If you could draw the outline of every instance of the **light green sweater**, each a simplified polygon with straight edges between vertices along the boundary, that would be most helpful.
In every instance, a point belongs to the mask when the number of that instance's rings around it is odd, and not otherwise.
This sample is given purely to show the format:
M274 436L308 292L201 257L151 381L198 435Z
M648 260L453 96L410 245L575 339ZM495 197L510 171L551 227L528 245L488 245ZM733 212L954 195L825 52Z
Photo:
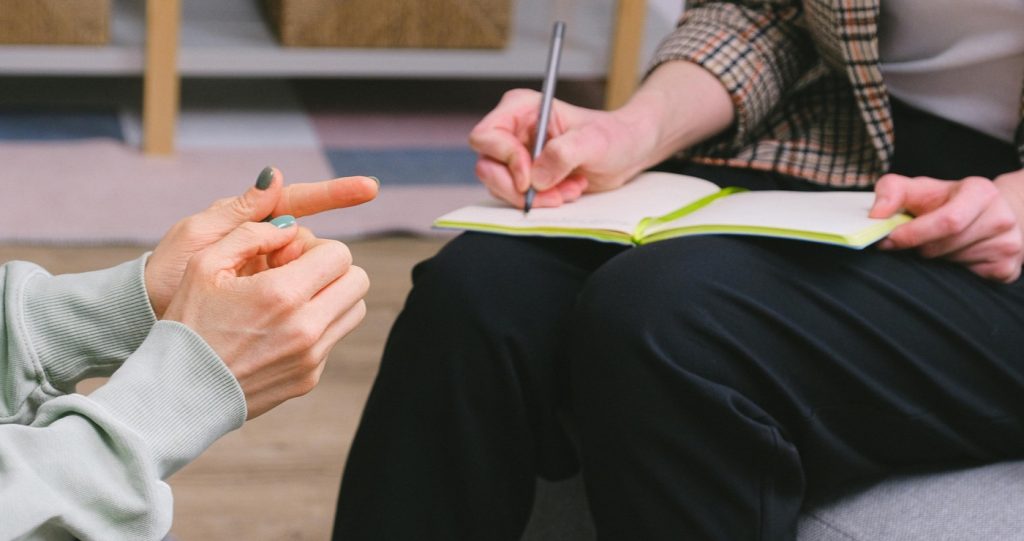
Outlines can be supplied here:
M221 360L199 336L179 322L155 321L143 283L145 257L107 270L53 277L35 265L15 261L0 267L0 507L0 539L158 540L168 533L172 518L172 494L164 479L195 458L222 435L242 425L246 416L246 403L238 383ZM110 381L88 396L73 393L76 383L87 377L111 375Z

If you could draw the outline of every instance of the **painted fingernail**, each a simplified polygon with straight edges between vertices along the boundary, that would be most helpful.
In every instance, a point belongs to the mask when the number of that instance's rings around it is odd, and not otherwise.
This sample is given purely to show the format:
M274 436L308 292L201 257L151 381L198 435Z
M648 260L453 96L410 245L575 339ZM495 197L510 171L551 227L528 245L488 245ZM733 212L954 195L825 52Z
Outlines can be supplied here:
M379 188L381 182L377 177L373 176L369 176L366 178L369 178L376 182Z
M257 189L262 190L266 190L270 185L272 181L274 174L274 169L270 166L266 166L260 173L258 177L255 185Z
M284 229L292 226L296 224L296 219L291 215L282 215L273 219L268 223L270 223L279 229Z

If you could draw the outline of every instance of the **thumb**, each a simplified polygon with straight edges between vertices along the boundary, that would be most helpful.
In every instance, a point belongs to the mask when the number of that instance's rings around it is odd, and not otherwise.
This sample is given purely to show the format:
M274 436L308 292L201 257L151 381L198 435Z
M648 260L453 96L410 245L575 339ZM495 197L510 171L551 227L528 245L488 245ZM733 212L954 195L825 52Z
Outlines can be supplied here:
M208 247L198 255L207 271L222 271L226 270L237 271L248 261L257 256L269 254L286 246L294 240L299 229L293 216L285 215L276 218L270 222L246 222L237 227L221 239Z
M906 197L907 185L911 182L910 178L895 174L886 174L877 181L874 188L875 200L869 212L869 218L889 218L902 208Z
M281 197L283 188L283 176L276 168L268 166L261 171L254 186L251 187L242 195L227 199L220 204L209 209L209 219L224 230L230 230L246 222L257 222L269 217Z
M910 178L897 175L886 175L880 179L879 184L876 188L876 202L869 216L878 217L875 213L877 207L883 207L885 211L891 209L890 215L901 209L915 216L919 216L930 212L946 204L955 194L960 183L953 181L942 180L926 177L920 177ZM891 182L887 181L889 177L894 177Z

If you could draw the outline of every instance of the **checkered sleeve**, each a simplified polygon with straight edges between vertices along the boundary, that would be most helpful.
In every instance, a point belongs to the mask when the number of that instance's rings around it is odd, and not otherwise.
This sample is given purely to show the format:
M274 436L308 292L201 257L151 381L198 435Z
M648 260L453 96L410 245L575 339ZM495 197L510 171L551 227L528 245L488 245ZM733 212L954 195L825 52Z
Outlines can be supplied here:
M733 100L737 118L730 145L738 149L748 142L750 135L771 113L789 89L814 65L818 58L809 35L802 26L803 12L800 2L795 0L737 1L733 2L689 0L678 26L659 46L648 68L648 74L662 63L675 60L690 61L707 69L723 83Z

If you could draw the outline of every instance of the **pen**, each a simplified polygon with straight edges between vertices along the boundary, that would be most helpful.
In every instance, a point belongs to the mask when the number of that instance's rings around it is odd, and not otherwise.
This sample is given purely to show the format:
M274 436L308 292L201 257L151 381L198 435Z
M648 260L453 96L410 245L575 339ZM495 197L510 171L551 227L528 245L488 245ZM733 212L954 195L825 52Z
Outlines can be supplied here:
M542 98L536 135L532 155L533 161L538 158L545 143L558 70L565 29L565 22L557 21L554 26L549 52L547 68L542 87ZM524 214L528 214L531 209L536 190L531 185L525 195Z

